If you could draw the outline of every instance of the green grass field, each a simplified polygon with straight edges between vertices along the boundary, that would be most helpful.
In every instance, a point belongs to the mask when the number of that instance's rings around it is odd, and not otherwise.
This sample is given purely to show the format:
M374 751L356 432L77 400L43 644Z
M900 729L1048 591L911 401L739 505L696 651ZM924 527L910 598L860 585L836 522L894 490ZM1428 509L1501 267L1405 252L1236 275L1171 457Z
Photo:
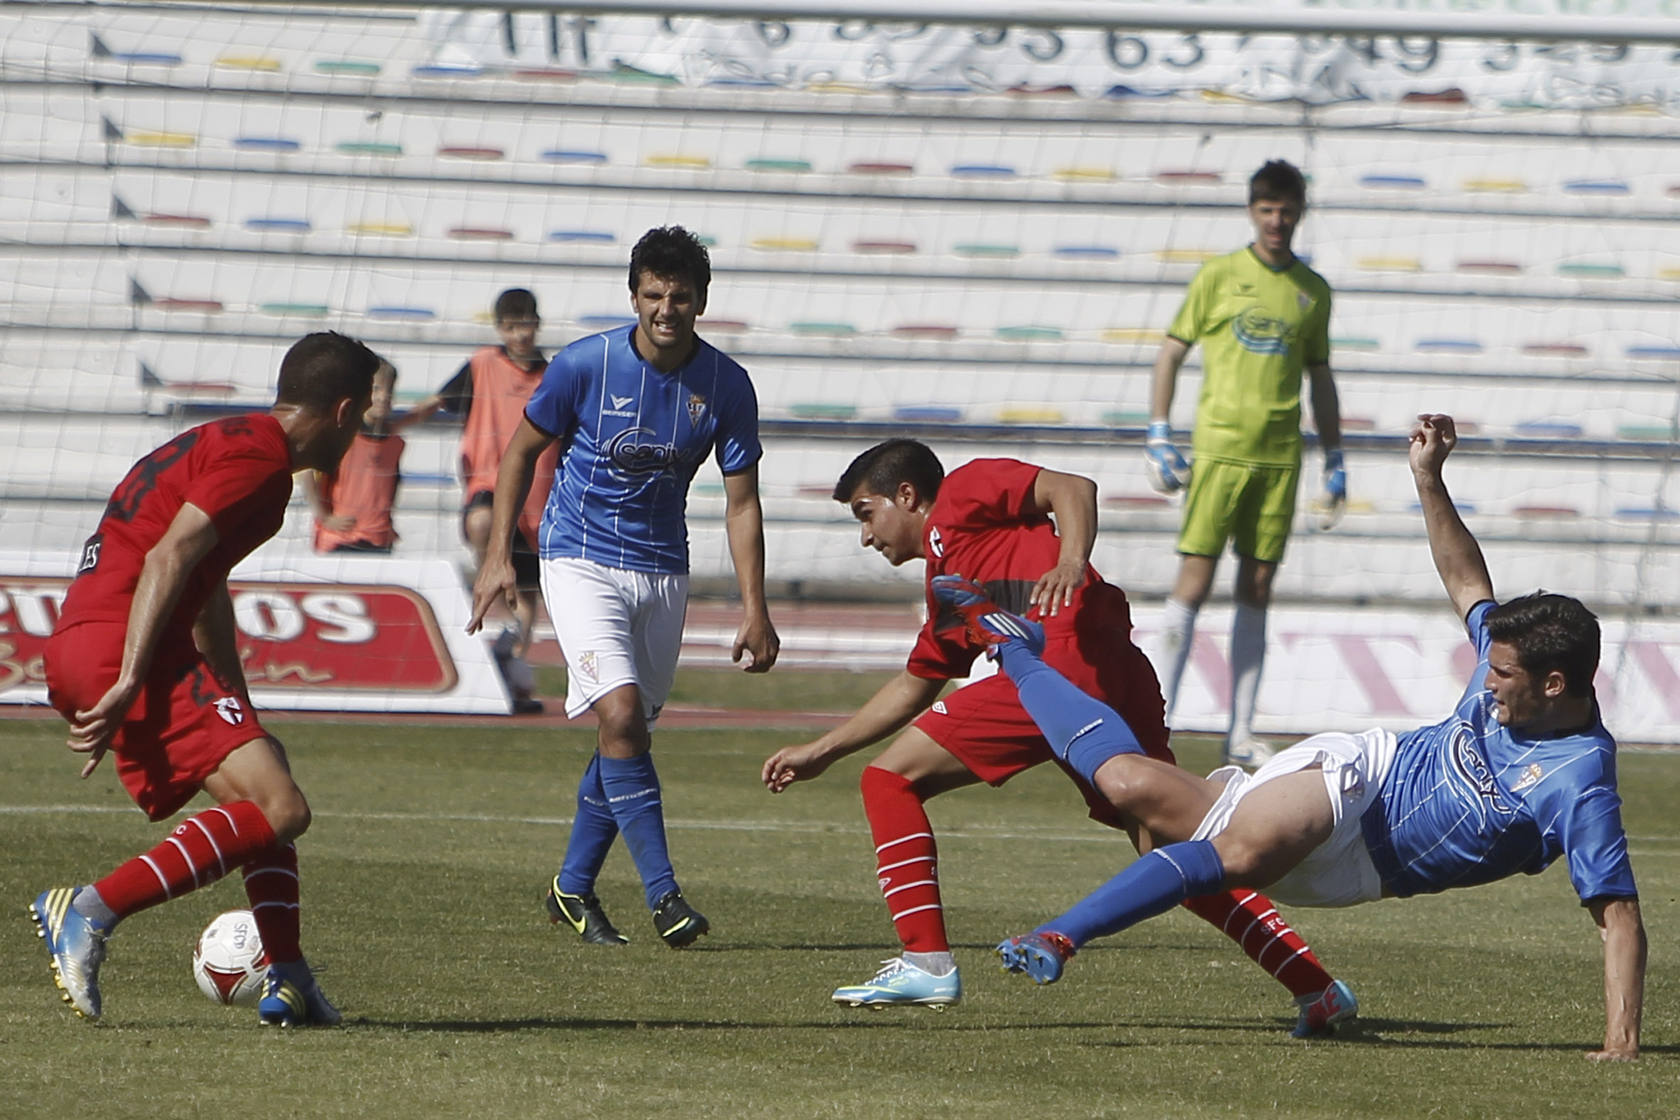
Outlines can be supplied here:
M252 1012L211 1006L188 975L191 941L214 913L245 905L237 878L133 918L114 941L103 978L106 1020L95 1028L61 1005L24 907L44 887L85 881L164 835L133 811L108 767L81 783L56 722L0 722L0 895L10 919L0 923L0 1116L49 1115L68 1108L102 1117L239 1115L469 1117L518 1115L736 1117L1100 1116L1674 1116L1676 1018L1667 958L1680 874L1680 755L1628 754L1620 774L1652 947L1643 1062L1600 1067L1581 1056L1602 1037L1599 941L1559 866L1541 877L1428 899L1289 915L1335 972L1354 986L1365 1010L1357 1029L1331 1041L1292 1041L1287 996L1210 928L1179 912L1083 951L1061 983L1044 989L997 971L988 947L1058 911L1131 857L1124 840L1087 821L1066 780L1046 768L1000 790L970 789L934 801L948 919L965 979L965 1003L951 1011L864 1012L831 1005L831 987L868 977L892 945L855 787L865 754L778 798L758 787L758 764L788 734L667 731L657 742L674 854L687 894L713 921L713 934L680 954L656 942L628 858L616 851L600 886L604 902L634 943L622 951L587 947L548 924L538 901L566 838L574 784L593 737L493 721L468 729L273 719L316 811L302 854L306 945L347 1022L339 1031L259 1032ZM856 702L872 679L787 675L741 692L806 708ZM683 693L715 701L742 680L731 674L686 674ZM1179 745L1190 766L1210 766L1213 747L1193 740Z

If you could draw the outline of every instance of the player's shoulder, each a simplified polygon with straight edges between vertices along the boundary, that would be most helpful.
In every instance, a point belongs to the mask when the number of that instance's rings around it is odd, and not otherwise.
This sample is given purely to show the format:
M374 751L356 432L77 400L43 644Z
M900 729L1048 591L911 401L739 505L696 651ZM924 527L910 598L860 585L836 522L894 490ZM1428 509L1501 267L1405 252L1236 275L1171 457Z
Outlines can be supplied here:
M1298 256L1289 270L1298 285L1318 296L1328 298L1332 290L1328 281Z

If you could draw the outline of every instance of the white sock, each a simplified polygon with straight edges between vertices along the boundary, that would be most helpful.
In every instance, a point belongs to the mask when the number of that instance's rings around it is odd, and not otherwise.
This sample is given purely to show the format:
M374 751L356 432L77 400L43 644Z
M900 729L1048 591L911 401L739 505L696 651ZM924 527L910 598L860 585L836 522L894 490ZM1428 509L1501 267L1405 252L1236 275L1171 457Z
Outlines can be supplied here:
M1238 747L1252 738L1252 727L1265 652L1267 612L1264 608L1238 602L1235 606L1231 636L1230 656L1232 673L1231 717L1228 746Z
M934 976L945 976L955 969L954 957L951 952L907 952L901 954L902 958L908 963Z
M1170 725L1184 671L1191 649L1198 608L1169 597L1164 603L1162 615L1162 626L1157 645L1155 667L1160 678L1166 709L1166 721Z

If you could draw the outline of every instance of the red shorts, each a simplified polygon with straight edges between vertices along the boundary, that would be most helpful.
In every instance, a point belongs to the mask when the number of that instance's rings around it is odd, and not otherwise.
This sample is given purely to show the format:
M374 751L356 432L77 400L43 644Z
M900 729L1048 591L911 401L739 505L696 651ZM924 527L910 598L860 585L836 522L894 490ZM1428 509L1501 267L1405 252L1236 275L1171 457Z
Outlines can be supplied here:
M1094 819L1117 827L1119 818L1112 805L1052 752L1042 733L1021 705L1013 682L1001 672L956 690L919 717L913 724L963 763L973 774L996 787L1024 770L1047 761L1058 763L1080 789ZM1176 763L1168 742L1162 695L1156 675L1146 656L1128 641L1087 655L1072 637L1049 642L1043 659L1086 693L1110 705L1126 721L1149 757Z
M118 776L137 805L154 821L172 816L201 789L204 782L236 748L268 734L234 689L219 677L189 640L185 645L165 639L154 655L152 671L111 744ZM47 643L44 659L50 704L70 722L77 711L91 708L115 682L120 671L126 624L110 622L83 622L55 632Z

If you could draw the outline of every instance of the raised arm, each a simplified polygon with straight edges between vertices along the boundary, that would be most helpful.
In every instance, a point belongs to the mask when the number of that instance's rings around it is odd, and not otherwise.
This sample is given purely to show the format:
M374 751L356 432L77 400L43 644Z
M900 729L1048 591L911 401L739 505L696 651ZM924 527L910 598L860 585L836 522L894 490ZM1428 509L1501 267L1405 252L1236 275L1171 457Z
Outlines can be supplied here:
M1029 601L1046 615L1056 615L1062 606L1071 604L1074 592L1083 581L1094 543L1097 526L1097 487L1093 481L1082 476L1041 469L1035 479L1031 496L1034 511L1054 516L1061 544L1057 564L1037 580Z
M466 627L467 633L475 633L481 628L484 617L497 598L502 597L510 611L516 608L518 590L511 558L512 538L524 501L533 480L537 459L555 438L534 425L528 418L522 418L501 458L493 499L491 532L473 590L473 613Z
M1588 1055L1595 1060L1628 1061L1638 1057L1647 951L1647 940L1637 899L1598 899L1588 902L1589 911L1600 929L1604 948L1604 987L1606 1007L1606 1028L1603 1049Z
M1462 620L1477 602L1493 599L1493 587L1481 549L1462 521L1442 479L1442 465L1456 445L1457 436L1452 417L1442 414L1421 414L1411 434L1410 462L1435 565L1444 587Z
M765 559L762 510L758 485L758 465L724 476L726 500L726 535L742 601L743 617L733 644L732 660L739 663L744 653L748 659L747 672L765 672L773 666L779 654L779 638L770 619L764 589Z
M162 537L146 554L135 588L125 634L122 662L117 679L93 707L76 713L68 742L71 750L92 755L81 772L84 778L94 771L144 684L163 626L173 612L193 570L219 541L214 524L206 513L193 504L185 502Z

